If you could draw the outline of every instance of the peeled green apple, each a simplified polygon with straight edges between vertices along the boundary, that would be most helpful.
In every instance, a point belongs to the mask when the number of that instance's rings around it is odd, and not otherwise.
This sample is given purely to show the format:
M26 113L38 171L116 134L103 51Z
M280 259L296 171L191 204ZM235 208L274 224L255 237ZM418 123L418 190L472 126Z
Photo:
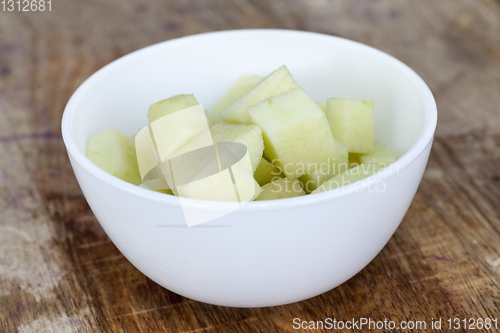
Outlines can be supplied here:
M315 102L295 80L286 67L282 66L264 78L253 75L243 75L238 78L210 113L204 110L193 95L177 95L150 105L148 113L149 124L130 138L114 129L99 133L89 140L87 146L87 155L95 164L116 177L150 190L186 198L223 201L233 201L235 210L243 203L253 200L267 200L287 198L334 189L360 180L377 172L395 161L396 157L384 145L374 142L374 106L372 101L335 98Z
M325 115L311 97L300 87L298 87L260 102L254 106L247 108L252 121L262 127L265 146L264 153L265 157L281 170L289 179L295 179L315 169L324 163L328 163L335 155L335 142Z
M254 177L260 186L262 186L268 183L277 178L283 178L284 176L274 165L263 158L261 158L261 160L254 174Z
M90 138L87 143L87 147L86 151L88 158L98 166L107 172L123 180L133 184L138 185L142 182L138 166L135 150L130 138L120 131L116 129L111 129L99 133Z
M140 130L136 136L136 148L139 167L142 178L160 163L181 153L181 148L194 138L203 133L206 133L206 139L201 146L195 148L200 148L213 144L208 128L209 128L205 113L201 105L197 105L171 113L161 118L154 121L147 126Z
M262 80L253 88L247 93L233 103L225 110L221 114L222 120L229 123L251 124L252 122L247 111L248 107L252 106L265 99L271 97L299 86L298 85L293 77L285 66L283 66L278 69Z
M349 99L330 98L327 102L327 107L325 112L334 138L338 140L347 146L350 153L354 153L369 154L373 152L374 140L374 118L373 113L374 105L372 101Z
M372 154L361 155L360 158L361 163L375 163L382 164L387 166L395 162L396 158L394 154L387 149L383 144L379 143L375 143Z
M150 106L148 113L148 118L150 123L154 122L154 121L174 112L194 106L199 104L193 94L189 95L177 95L161 101L155 103Z
M157 192L165 194L174 195L173 191L171 189L165 188L156 188L156 186L148 181L147 181L137 185L140 187Z
M175 195L188 198L221 201L235 201L246 202L252 200L261 193L260 187L254 179L248 151L243 144L223 142L214 145L195 150L175 157L170 160L168 165L164 162L160 166L169 185L173 184L172 189ZM236 152L230 147L241 146Z
M363 163L331 178L323 183L322 185L312 192L312 194L326 191L338 188L344 186L348 185L357 181L365 178L379 171L385 167L385 165L373 163L365 164Z
M210 127L210 129L214 142L238 142L244 144L248 149L253 171L256 170L261 160L264 148L264 142L262 134L262 130L260 126L252 124L253 125L218 123Z
M221 122L210 127L209 130L203 132L188 142L177 151L174 155L178 155L190 151L219 142L236 142L244 144L248 150L253 170L256 170L262 156L264 147L264 143L262 135L262 129L257 125L232 124Z
M290 180L287 178L280 178L276 179L262 187L262 193L255 199L256 201L265 200L271 200L289 198L300 196L302 196L306 194L301 187L301 183L297 180Z
M306 193L310 193L320 186L324 181L329 179L333 177L334 175L339 174L345 171L349 168L349 164L347 147L335 139L335 151L334 155L330 161L330 163L324 163L319 167L300 177L299 179L302 183Z
M320 107L323 112L327 111L326 110L327 104L325 101L316 101L316 104Z
M237 100L247 93L259 82L263 79L263 77L254 75L241 75L233 84L226 93L219 101L214 108L210 114L209 119L212 125L223 121L220 115L220 113L226 109Z

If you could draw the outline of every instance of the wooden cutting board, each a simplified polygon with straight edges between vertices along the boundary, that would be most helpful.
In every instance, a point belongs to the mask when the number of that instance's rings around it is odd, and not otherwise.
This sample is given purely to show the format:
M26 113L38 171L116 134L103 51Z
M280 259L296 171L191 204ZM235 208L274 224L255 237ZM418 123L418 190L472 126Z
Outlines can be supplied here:
M87 0L83 1L53 1L51 12L0 12L0 332L293 332L297 322L335 318L342 321L363 318L400 321L426 321L428 332L433 318L443 320L443 331L447 319L497 318L500 305L500 2L483 0L351 0L269 1L261 0L147 1ZM360 273L338 288L312 299L286 306L258 309L234 309L201 304L167 291L145 277L126 260L109 240L91 212L75 180L60 136L60 120L63 109L71 94L90 74L118 57L145 46L180 36L209 31L239 28L283 28L315 31L348 38L376 47L402 60L419 73L434 92L439 108L439 124L429 164L412 206L396 233L381 253Z

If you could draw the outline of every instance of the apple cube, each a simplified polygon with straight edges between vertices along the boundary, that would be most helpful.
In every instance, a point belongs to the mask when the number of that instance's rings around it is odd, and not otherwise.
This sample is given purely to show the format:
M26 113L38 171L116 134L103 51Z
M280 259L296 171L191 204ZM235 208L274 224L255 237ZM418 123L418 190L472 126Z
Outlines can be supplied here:
M254 75L241 75L233 84L226 93L219 101L214 108L210 114L210 119L211 124L215 124L223 121L220 115L220 113L226 109L232 104L240 98L251 90L257 83L261 81L263 77Z
M141 179L145 180L144 179L149 172L159 165L158 157L157 157L154 146L153 141L150 134L150 130L148 126L146 126L137 133L135 137L135 145L136 153Z
M180 154L213 144L213 142L236 142L244 144L248 150L253 170L256 170L260 162L264 148L264 143L262 135L262 129L257 125L230 124L222 122L211 126L209 130L201 133L183 146L174 154L176 156Z
M230 169L232 174L231 176L235 187L238 192L238 200L243 203L254 200L262 191L262 189L253 177L254 171L251 164L249 151L244 144L237 142L216 142L217 152L221 170Z
M362 179L374 174L384 168L385 168L385 165L373 163L367 164L361 164L342 173L337 175L326 181L322 185L312 192L312 194L326 191L338 188L344 186L348 185Z
M335 155L335 142L325 115L303 88L297 87L287 92L277 95L248 108L249 115L254 123L260 125L263 131L265 147L264 152L265 157L281 170L291 180L295 179L331 160Z
M157 188L157 187L154 181L156 181L156 179L152 181L146 181L138 185L140 187L157 192L170 195L174 195L173 191L171 189L165 188Z
M182 185L178 187L178 195L182 197L204 200L223 201L238 201L243 203L255 200L263 191L254 179L252 183L243 183L243 186L238 189L238 192L235 191L236 186L231 181L231 175L227 169L208 177L204 178ZM245 196L246 194L252 194L247 199ZM254 189L246 188L249 184ZM252 181L249 177L248 181ZM243 199L239 197L243 195Z
M135 150L135 140L137 133L133 134L133 135L129 137L129 139L132 144L134 148L134 152Z
M164 100L158 102L151 105L148 112L148 118L150 123L163 117L174 112L194 106L199 104L194 95L190 94L191 95L177 95Z
M192 149L196 149L211 145L213 144L210 133L205 113L200 104L164 116L159 119L154 121L139 131L136 136L136 149L139 168L142 179L153 169L166 160L186 151L180 149L194 138L205 134L204 139L199 141L200 145Z
M165 190L171 191L170 187L167 182L160 169L158 168L153 172L151 172L149 176L148 174L148 179L142 181L144 182L138 186L148 189L156 191L167 191Z
M210 112L207 110L203 111L205 112L205 114L207 121L208 125L211 126L217 122L213 122L212 118L210 116Z
M99 133L90 138L87 143L86 155L89 159L102 169L116 177L133 184L138 185L142 182L138 166L135 150L130 138L120 131L116 129L111 129Z
M396 158L394 154L387 149L384 144L379 143L375 143L372 154L361 155L360 158L361 163L375 163L382 164L387 166L395 162Z
M326 115L334 138L338 140L347 146L350 153L354 153L369 154L373 152L374 140L374 121L373 112L374 106L373 101L331 98L327 102Z
M226 123L217 123L210 128L214 142L238 142L243 144L246 146L249 153L253 171L257 169L262 157L264 148L264 142L262 134L262 129L257 125L230 124Z
M150 124L161 162L177 155L176 152L189 141L202 133L206 133L209 127L203 108L199 104L170 114L155 121ZM210 141L205 143L207 146L214 143Z
M170 186L171 182L173 191L177 195L188 198L221 201L234 201L247 202L252 200L259 195L261 191L260 187L254 179L248 151L243 144L225 142L192 151L175 157L171 159L168 166L163 162L160 166ZM238 149L232 149L235 145Z
M327 104L325 101L316 101L316 104L320 107L323 112L327 111L326 110Z
M248 113L248 107L252 106L265 99L283 92L285 92L298 86L295 80L288 70L286 66L282 66L265 78L260 81L257 85L246 94L237 100L221 113L222 120L229 123L251 124L252 122Z
M257 182L260 186L267 184L273 180L277 178L283 178L284 176L274 165L263 158L261 158L261 160L254 174L254 177Z
M287 178L280 178L276 179L262 187L262 192L255 200L255 201L280 199L289 198L306 195L302 188L300 181L296 180L290 180Z
M330 163L323 163L320 167L315 169L300 177L299 179L302 183L306 193L310 193L320 186L323 182L331 178L335 175L346 171L349 167L348 154L347 147L338 141L336 139L335 144L335 153L333 157L330 161Z

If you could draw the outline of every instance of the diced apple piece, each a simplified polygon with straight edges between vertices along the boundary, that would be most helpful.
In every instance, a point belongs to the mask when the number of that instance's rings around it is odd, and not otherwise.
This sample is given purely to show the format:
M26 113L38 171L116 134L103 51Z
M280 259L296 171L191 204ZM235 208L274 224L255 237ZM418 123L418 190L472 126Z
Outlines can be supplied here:
M227 169L209 177L200 179L196 181L178 187L179 192L179 196L189 198L202 200L223 201L234 201L245 202L252 201L261 194L263 190L255 181L251 184L254 189L251 193L248 188L245 188L246 184L241 188L247 190L242 192L235 192L235 185L231 181L231 177L229 172ZM245 201L238 198L238 194L244 196L249 193L253 194Z
M267 184L273 180L277 178L283 178L284 176L274 165L263 158L261 158L261 160L254 174L254 177L260 186Z
M241 203L245 203L253 200L260 195L262 189L253 177L254 170L252 168L248 147L245 152L244 145L238 142L216 142L218 156L221 170L231 169L233 182L238 193L238 198Z
M158 102L151 105L148 112L148 118L150 123L163 117L174 112L194 106L199 104L194 95L190 94L191 95L177 95L164 100Z
M150 133L149 127L147 125L137 133L135 137L135 146L137 158L141 179L144 179L149 172L159 165L158 159L156 155L154 145Z
M157 190L153 190L153 191L169 195L174 195L172 191L173 190L167 189L159 189Z
M183 145L177 150L171 154L172 157L184 154L197 149L210 146L214 144L210 130L210 128L208 128L193 138Z
M385 165L378 164L372 163L367 164L361 164L344 172L344 173L339 174L324 182L322 185L312 192L312 194L326 191L338 188L344 186L348 185L357 181L365 178L379 171L385 167Z
M162 174L160 169L158 169L158 173L157 171L154 175L152 175L151 179L145 180L138 186L152 190L171 190L170 187Z
M374 140L374 121L373 112L374 106L373 101L331 98L327 102L326 115L334 138L338 140L347 146L350 153L356 153L369 154L373 152Z
M174 195L172 190L171 189L167 189L151 188L147 185L149 184L145 182L144 183L137 185L140 187L153 191L161 193L170 195Z
M216 173L209 177L203 178L197 180L177 187L178 193L179 196L188 198L204 200L225 201L238 201L238 199L234 185L231 181L231 177L228 170L221 171L223 172Z
M196 149L213 144L210 133L205 113L201 105L197 105L169 114L151 123L147 126L140 130L136 137L136 150L140 172L143 179L153 168L157 167L160 163L181 153L186 152L179 150L194 138L200 136L203 132L206 138L201 142L199 146L192 148ZM151 136L150 127L153 132ZM157 157L156 152L159 154Z
M252 89L246 94L237 100L221 113L222 120L229 123L251 124L252 122L248 113L248 107L252 106L263 100L299 86L285 65L278 69L262 80Z
M267 200L281 199L302 196L306 194L301 187L301 183L297 180L290 180L287 178L280 178L273 181L267 184L262 187L262 193L255 199L256 201Z
M132 144L134 148L134 152L135 150L135 139L137 135L137 133L133 134L133 135L129 137L129 139Z
M177 156L170 160L170 165L165 168L164 163L160 166L169 183L169 179L174 183L173 192L180 196L188 198L221 201L234 201L247 202L252 200L261 193L260 187L254 179L248 151L243 144L225 142L193 151ZM230 146L239 146L236 152Z
M316 101L316 104L320 107L323 112L327 111L326 110L327 104L325 101Z
M130 138L120 131L116 129L111 129L99 133L88 139L86 152L89 159L105 171L116 177L133 184L138 185L142 182L139 171L135 150Z
M210 132L204 132L199 135L182 147L173 155L178 155L201 147L210 145L214 142L236 142L244 144L247 147L252 165L252 169L255 171L258 166L262 156L264 148L264 143L262 135L262 129L257 125L230 124L222 122L223 123L218 123L210 127Z
M165 161L169 158L176 156L175 152L195 137L207 131L209 127L203 108L199 104L194 106L172 113L155 121L150 124L161 161ZM206 146L213 144L213 141L207 141ZM196 148L202 148L202 146Z
M211 126L217 122L213 122L210 116L210 112L207 110L205 110L205 114L207 121L208 125Z
M248 108L251 120L262 127L265 146L264 153L265 157L281 170L289 179L295 179L307 173L308 169L312 170L329 161L335 154L335 142L325 115L303 88L299 87L270 98Z
M263 77L254 75L241 75L233 84L226 93L219 101L214 108L210 114L210 119L211 124L215 124L223 121L220 115L220 113L226 109L232 104L247 93L259 82L263 79Z
M387 149L384 145L380 143L376 143L373 150L372 154L361 155L360 158L361 163L375 163L382 164L387 166L395 162L396 158L394 154Z
M320 186L323 182L331 178L335 175L346 171L349 167L348 154L347 147L338 141L336 139L335 144L335 153L333 157L330 161L330 163L323 163L320 167L315 169L300 177L299 179L302 183L306 193L310 193Z
M247 148L251 161L253 172L257 169L263 154L264 146L264 142L262 134L262 130L260 126L252 124L252 125L217 123L210 128L214 142L236 142L244 144Z

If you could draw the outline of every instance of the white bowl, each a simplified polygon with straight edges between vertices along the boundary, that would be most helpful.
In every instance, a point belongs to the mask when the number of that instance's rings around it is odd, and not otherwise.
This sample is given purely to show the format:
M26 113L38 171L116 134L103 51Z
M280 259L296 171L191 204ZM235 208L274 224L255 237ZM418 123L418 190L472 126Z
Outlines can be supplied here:
M239 30L196 35L160 43L129 54L104 67L84 82L72 96L65 109L62 124L62 132L73 169L86 199L106 233L127 259L144 274L162 286L178 294L203 302L226 306L245 307L273 306L299 301L318 295L336 287L356 274L378 254L393 234L403 218L414 196L424 171L430 151L437 120L436 104L428 87L416 73L396 59L378 50L349 40L315 33L274 30ZM395 168L379 173L344 188L308 196L265 202L252 202L230 214L197 227L187 228L178 198L146 190L125 182L108 174L92 163L85 155L86 140L100 131L115 127L130 135L147 124L146 114L149 104L179 93L193 93L208 110L240 74L247 73L265 75L285 63L298 82L317 100L325 100L331 96L375 100L376 140L385 144L400 157ZM225 202L188 200L189 207L203 213L215 212L228 206Z

